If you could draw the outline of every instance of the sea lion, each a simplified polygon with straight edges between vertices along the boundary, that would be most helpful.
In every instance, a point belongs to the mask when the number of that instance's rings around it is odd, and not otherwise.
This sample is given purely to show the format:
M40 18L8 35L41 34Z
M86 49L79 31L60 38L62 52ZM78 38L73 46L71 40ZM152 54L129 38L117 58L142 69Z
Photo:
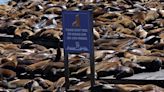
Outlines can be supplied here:
M132 21L130 17L126 16L121 16L117 19L120 19L117 21L125 27L127 27L131 29L134 29L136 26L135 22Z
M120 79L126 77L132 76L134 74L134 70L132 68L125 66L120 66L118 67L117 67L115 71L116 73L115 75L114 73L114 77L117 79Z
M137 36L138 37L142 39L147 37L148 33L146 30L144 30L142 25L140 25L135 28L135 29Z
M116 32L119 32L130 35L134 35L135 37L136 34L137 33L131 30L132 29L122 27L118 27L116 30Z
M94 38L95 40L100 38L100 35L96 29L93 29Z
M40 61L40 62L29 65L25 68L27 72L28 71L34 71L38 69L43 69L47 66L50 61L51 60L43 60L45 61Z
M13 90L15 92L28 92L29 90L22 87L19 87Z
M5 50L15 50L15 51L19 49L18 45L11 43L7 44L4 44L0 46Z
M62 8L63 7L53 6L51 7L47 7L49 8L44 9L44 13L46 14L50 14L54 13L57 14L61 14Z
M146 16L146 12L144 11L135 11L132 17L133 20L138 24L145 24L146 23L145 20L144 20Z
M153 23L153 24L158 26L159 27L164 27L164 20L162 19L157 19L151 23Z
M104 14L106 12L105 8L100 7L96 7L98 8L93 9L93 16L98 16Z
M30 46L34 43L32 41L26 40L28 41L23 41L21 44L20 48L23 49L30 49Z
M149 36L145 39L144 40L145 45L146 44L151 44L149 45L154 44L161 42L160 41L160 37L152 35L150 36Z
M50 91L50 88L54 87L54 83L48 80L44 79L40 77L37 77L33 80L36 80L43 89L49 89Z
M162 65L162 61L159 57L153 56L138 56L133 54L127 53L125 55L126 58L130 58L134 60L134 62L135 62L141 66L144 66L146 69L143 70L149 72L159 71L161 69Z
M145 18L145 21L148 22L152 21L158 18L159 16L159 15L157 11L148 11Z
M164 30L164 28L158 28L156 29L151 30L148 32L148 36L152 35L156 35L160 33Z
M111 62L104 61L97 63L95 66L95 71L97 76L99 77L103 76L107 76L115 74L117 72L115 71L120 65L121 67L121 63L119 61ZM90 69L88 66L86 73L88 75L90 75Z
M80 91L88 91L90 88L90 81L82 81L77 84L70 87L70 89L72 89ZM100 81L95 81L95 85L101 85Z
M5 80L10 80L14 78L15 76L16 78L16 72L12 71L12 70L0 68L0 79L1 81L7 79Z
M10 55L6 57L1 59L1 63L2 63L0 66L1 68L12 69L10 70L15 70L15 69L17 66L18 65L17 56L13 54L10 54Z
M23 29L18 27L15 31L15 35L16 37L20 37L24 39L28 39L29 36L33 35L33 32L31 30L23 28Z
M42 90L43 89L39 84L37 81L33 80L29 82L23 87L26 88L31 92L35 91L36 90L40 90L38 89Z
M156 91L163 92L164 90L164 89L155 85L150 84L144 85L128 84L120 84L116 85L116 88L119 89L120 92L151 92Z
M23 87L28 83L32 81L33 80L27 79L15 79L17 80L13 80L8 83L8 87L11 88Z
M143 72L146 68L146 67L140 65L135 62L132 62L134 61L127 59L129 60L124 60L126 59L122 60L123 66L125 66L129 67L133 69L134 73L135 74Z

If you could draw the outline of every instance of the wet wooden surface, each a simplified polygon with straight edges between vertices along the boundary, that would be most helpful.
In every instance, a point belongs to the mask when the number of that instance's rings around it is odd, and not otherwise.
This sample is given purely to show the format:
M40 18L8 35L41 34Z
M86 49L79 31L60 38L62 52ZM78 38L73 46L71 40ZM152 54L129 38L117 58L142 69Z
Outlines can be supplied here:
M111 76L103 77L99 78L101 79L108 83L113 84L138 84L142 85L147 84L154 84L160 86L160 87L164 87L164 69L156 72L148 72L136 74L132 75L134 76L124 78L122 79L115 79Z
M134 76L124 78L124 79L137 80L164 80L164 69L161 70L156 72L148 72L136 74L132 75ZM106 76L108 77L101 77L101 79L115 79L111 76Z
M127 79L136 79L140 80L138 79L151 80L164 80L164 69L156 72L148 72L144 73L136 74L130 77L124 78Z

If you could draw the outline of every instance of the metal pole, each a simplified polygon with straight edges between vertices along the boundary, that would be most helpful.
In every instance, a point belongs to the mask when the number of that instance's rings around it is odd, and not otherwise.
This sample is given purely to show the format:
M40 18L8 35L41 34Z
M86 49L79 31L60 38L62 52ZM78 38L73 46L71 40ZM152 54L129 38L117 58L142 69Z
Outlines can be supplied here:
M93 50L91 54L90 52L90 66L91 74L90 79L91 77L90 81L91 79L91 92L93 92L93 91L95 84L95 68L94 55Z
M91 46L90 50L91 48L90 55L90 65L91 75L90 79L91 77L91 92L93 92L93 91L95 84L95 68L94 55L94 48L93 39L94 41L93 34L93 16L91 11L90 14L91 12L91 16L89 20L89 21L91 25L90 26L90 31L92 31L90 36L91 42L90 46Z
M69 88L70 83L69 80L69 70L68 63L69 65L68 60L68 53L64 53L64 59L65 73L65 90L67 91Z

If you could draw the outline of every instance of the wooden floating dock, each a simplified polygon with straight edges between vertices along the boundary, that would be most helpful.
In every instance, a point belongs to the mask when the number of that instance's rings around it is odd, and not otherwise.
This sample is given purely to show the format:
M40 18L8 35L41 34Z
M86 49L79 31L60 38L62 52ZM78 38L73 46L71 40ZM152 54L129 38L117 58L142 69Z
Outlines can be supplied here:
M115 79L111 76L104 77L100 77L99 80L101 80L107 83L112 84L137 84L141 85L148 84L153 84L157 85L161 87L164 87L164 69L161 70L156 72L150 72L135 74L133 76L124 78L122 79ZM53 40L38 38L39 39L30 40L36 44L42 45L49 48L56 48L57 46L57 44L59 41L55 40L51 41ZM16 44L20 44L24 41L29 39L24 39L15 37L12 35L0 34L0 42L11 42ZM63 47L62 45L63 41L61 40L60 40L60 46Z

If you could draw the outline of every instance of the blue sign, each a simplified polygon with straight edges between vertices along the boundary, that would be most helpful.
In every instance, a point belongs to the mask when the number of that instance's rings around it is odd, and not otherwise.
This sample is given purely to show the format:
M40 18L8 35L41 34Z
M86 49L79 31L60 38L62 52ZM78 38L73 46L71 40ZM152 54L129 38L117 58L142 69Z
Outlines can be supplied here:
M67 53L76 53L87 52L91 52L92 49L93 51L93 35L92 26L93 28L92 24L93 20L92 19L92 15L91 11L63 11L62 14L63 31L64 50Z

